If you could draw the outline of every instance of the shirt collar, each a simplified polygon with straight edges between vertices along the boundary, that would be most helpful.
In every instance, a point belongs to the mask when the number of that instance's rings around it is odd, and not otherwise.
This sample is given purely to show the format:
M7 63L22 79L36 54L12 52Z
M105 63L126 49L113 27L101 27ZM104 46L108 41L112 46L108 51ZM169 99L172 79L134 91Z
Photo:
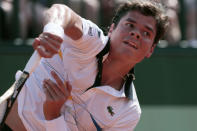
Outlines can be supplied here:
M126 97L125 92L125 83L120 91L119 91L115 89L110 86L107 85L101 86L96 87L96 89L102 90L103 91L106 93L116 97L120 97L123 98L124 97L125 98ZM130 88L129 95L128 99L133 100L133 90L132 92L133 83L132 83Z

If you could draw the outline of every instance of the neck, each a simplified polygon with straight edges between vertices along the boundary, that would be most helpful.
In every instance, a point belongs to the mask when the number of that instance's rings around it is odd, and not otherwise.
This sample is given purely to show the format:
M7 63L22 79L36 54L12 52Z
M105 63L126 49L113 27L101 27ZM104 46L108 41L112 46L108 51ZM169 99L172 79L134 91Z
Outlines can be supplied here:
M107 59L103 62L103 67L102 80L102 84L105 85L109 85L114 88L118 90L122 90L121 89L124 83L125 79L126 78L124 78L126 74L130 71L130 69L134 67L134 64L127 63L116 59L111 58L110 55L109 55Z

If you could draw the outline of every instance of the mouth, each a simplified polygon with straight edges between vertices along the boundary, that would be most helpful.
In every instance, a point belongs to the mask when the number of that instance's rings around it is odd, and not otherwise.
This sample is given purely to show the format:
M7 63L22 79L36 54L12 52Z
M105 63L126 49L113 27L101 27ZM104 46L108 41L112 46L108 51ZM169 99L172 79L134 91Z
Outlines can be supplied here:
M137 44L129 41L124 41L125 44L137 50L138 49Z

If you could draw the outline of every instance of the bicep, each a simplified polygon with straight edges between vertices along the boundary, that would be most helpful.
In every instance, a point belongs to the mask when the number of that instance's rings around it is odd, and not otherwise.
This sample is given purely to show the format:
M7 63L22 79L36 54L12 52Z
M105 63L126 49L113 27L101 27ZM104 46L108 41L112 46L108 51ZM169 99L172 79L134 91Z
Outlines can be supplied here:
M79 15L78 15L73 12L74 14L71 16L73 17L71 22L68 27L64 29L66 35L70 37L71 39L76 40L80 39L83 35L82 21Z

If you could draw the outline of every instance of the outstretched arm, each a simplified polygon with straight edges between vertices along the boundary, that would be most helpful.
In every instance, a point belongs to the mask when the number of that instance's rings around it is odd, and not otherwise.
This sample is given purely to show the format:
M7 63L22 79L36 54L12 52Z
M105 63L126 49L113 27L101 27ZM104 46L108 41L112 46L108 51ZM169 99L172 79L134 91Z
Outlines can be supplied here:
M58 4L54 4L53 6L44 13L44 23L45 25L51 22L58 25L62 26L66 35L70 37L74 40L81 38L82 34L82 22L79 15L77 14L71 9L65 5Z
M81 38L83 34L82 31L82 22L80 16L78 15L71 9L65 5L59 4L54 4L53 6L44 12L44 26L45 24L44 32L40 34L38 38L36 38L33 44L34 49L37 50L41 57L49 58L51 57L58 52L62 42L63 42L63 35L65 34L69 37L74 40L77 40Z

